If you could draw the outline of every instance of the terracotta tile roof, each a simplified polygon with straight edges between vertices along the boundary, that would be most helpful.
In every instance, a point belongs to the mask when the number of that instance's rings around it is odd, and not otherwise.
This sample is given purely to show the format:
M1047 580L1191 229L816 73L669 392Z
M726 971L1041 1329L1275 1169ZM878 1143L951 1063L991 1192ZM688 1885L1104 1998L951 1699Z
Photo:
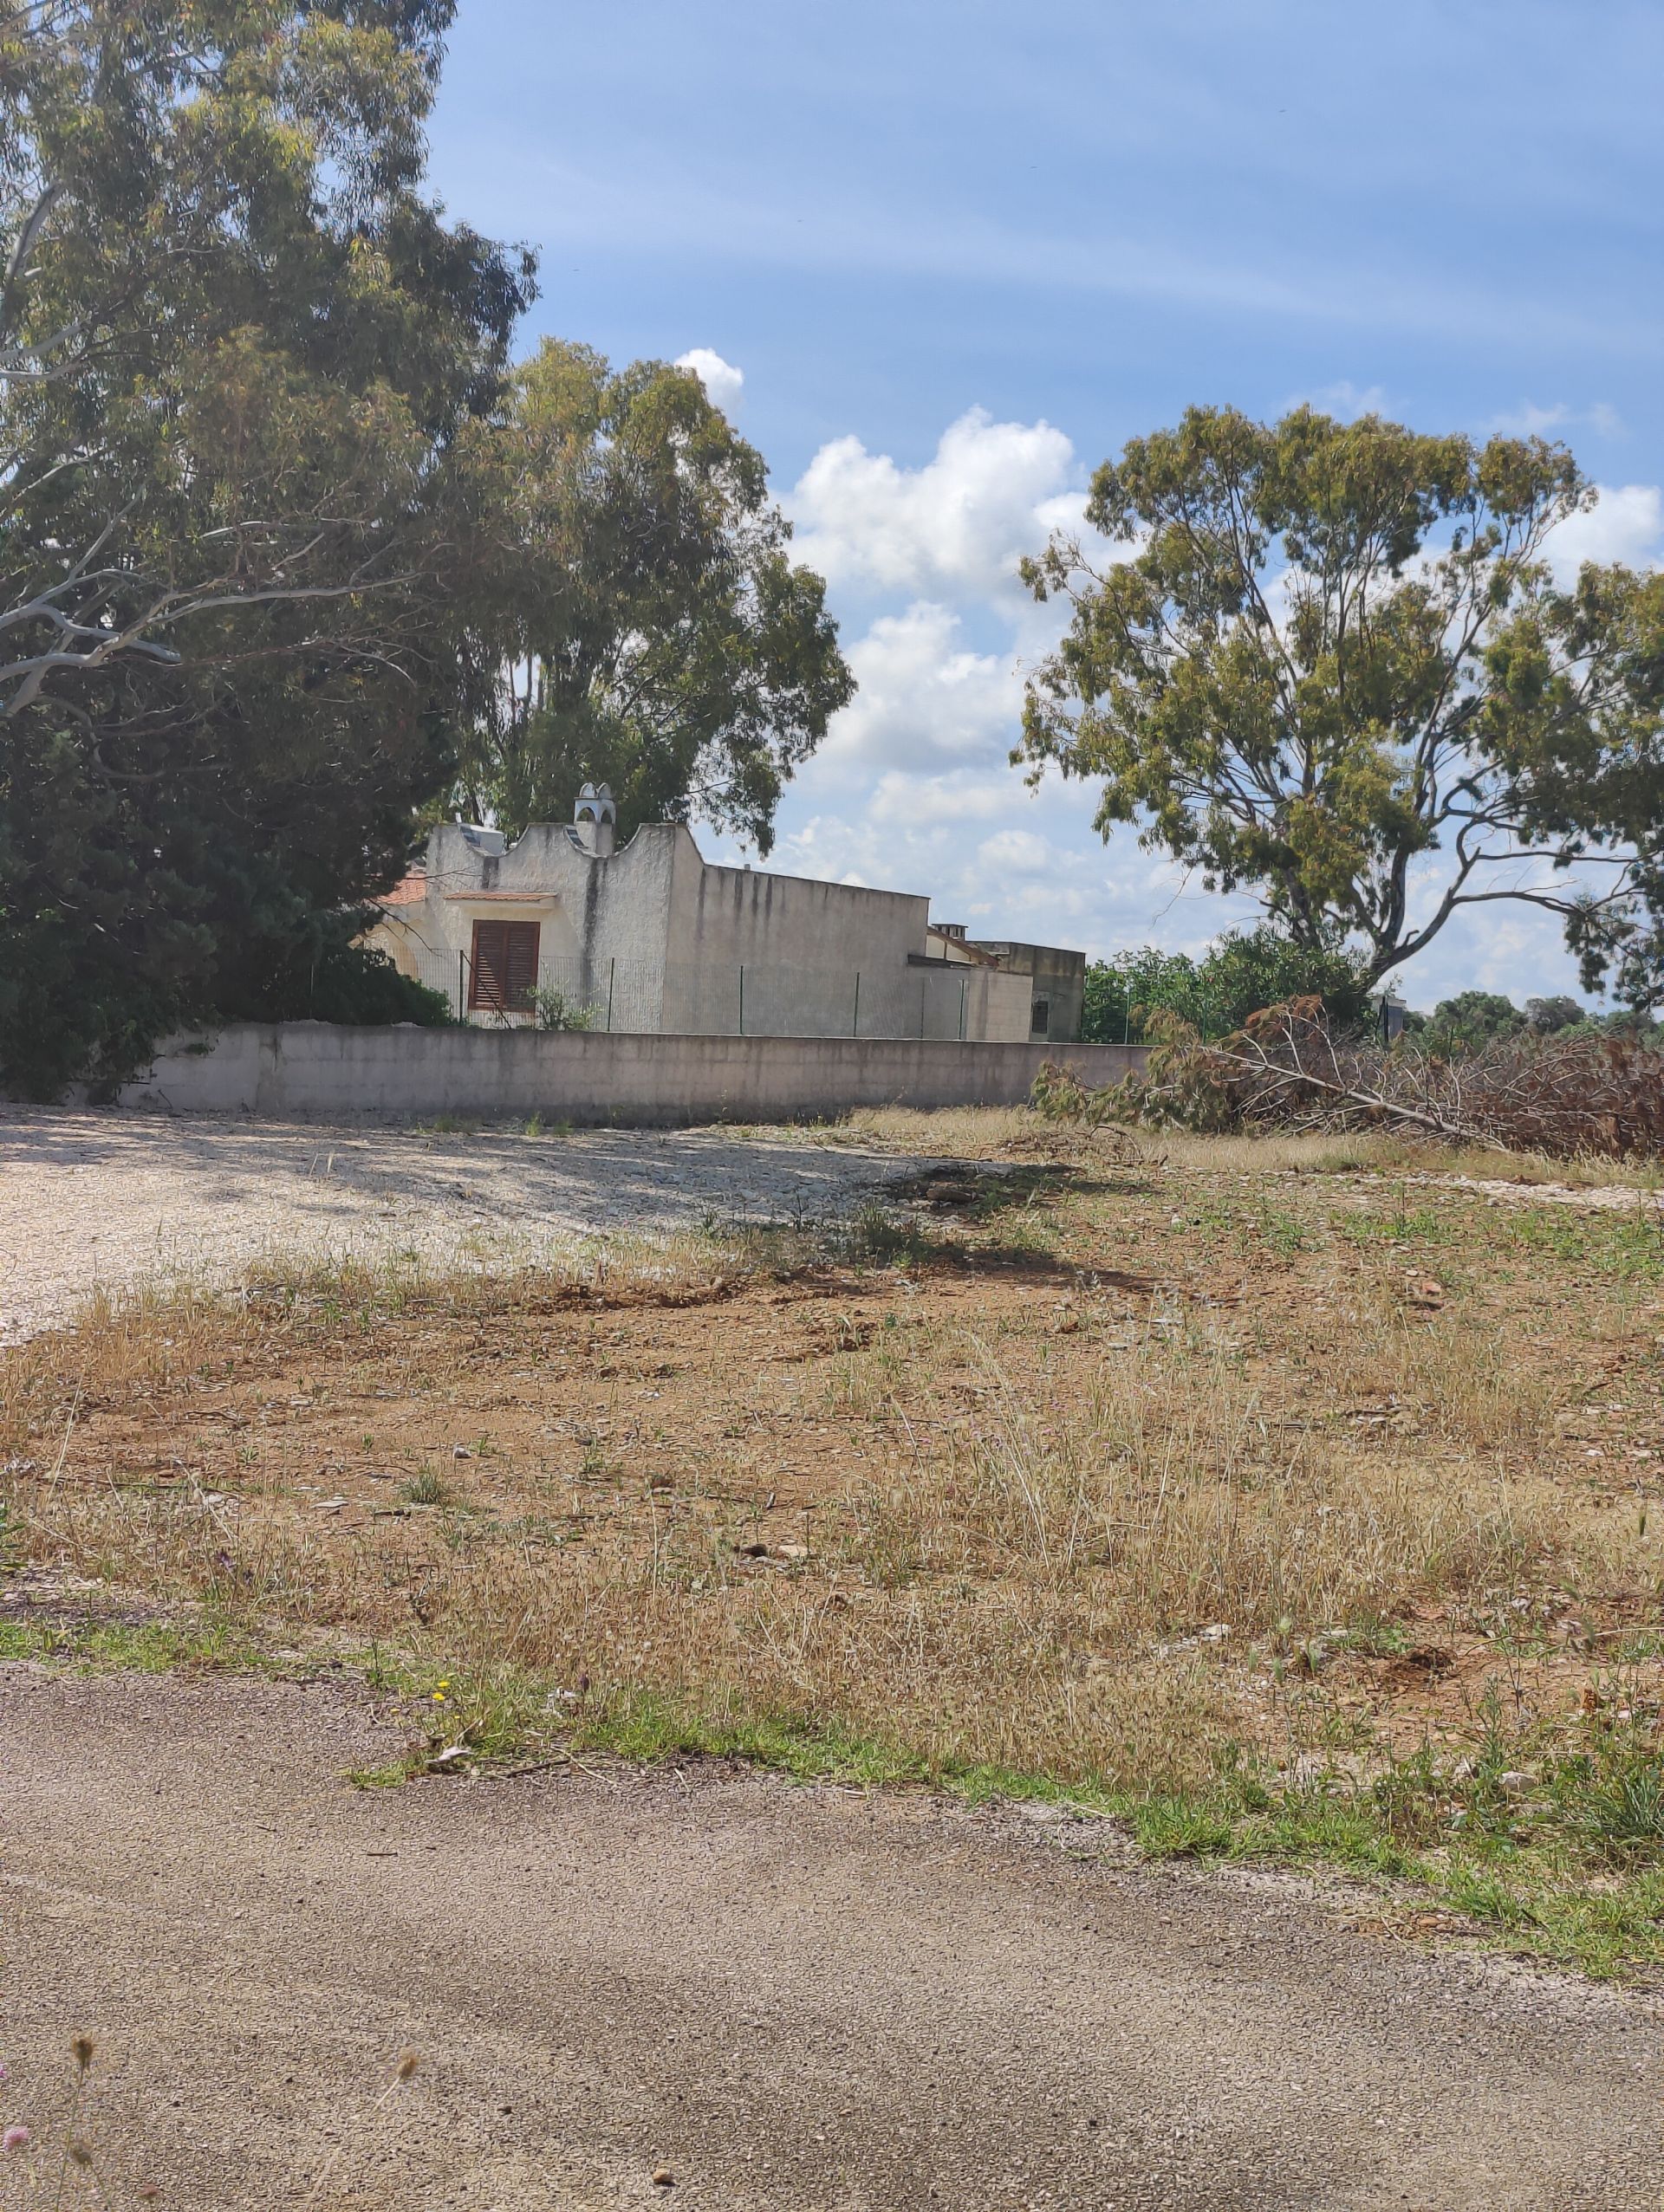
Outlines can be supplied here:
M428 891L425 872L418 870L409 873L377 903L384 908L400 907L421 903L426 899Z

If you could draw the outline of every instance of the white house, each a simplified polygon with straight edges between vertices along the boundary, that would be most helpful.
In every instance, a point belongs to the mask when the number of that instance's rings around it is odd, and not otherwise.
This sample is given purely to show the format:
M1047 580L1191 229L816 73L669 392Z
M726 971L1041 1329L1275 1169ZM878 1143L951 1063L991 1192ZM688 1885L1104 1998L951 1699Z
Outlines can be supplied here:
M973 943L961 929L930 924L927 898L708 864L684 824L644 824L622 848L614 849L615 806L607 788L584 787L572 826L530 826L511 845L501 832L455 823L434 829L422 864L388 896L371 938L406 973L447 994L462 1018L499 1023L573 1021L610 1029L705 1035L920 1036L981 1041L1077 1037L1083 955L1053 949Z

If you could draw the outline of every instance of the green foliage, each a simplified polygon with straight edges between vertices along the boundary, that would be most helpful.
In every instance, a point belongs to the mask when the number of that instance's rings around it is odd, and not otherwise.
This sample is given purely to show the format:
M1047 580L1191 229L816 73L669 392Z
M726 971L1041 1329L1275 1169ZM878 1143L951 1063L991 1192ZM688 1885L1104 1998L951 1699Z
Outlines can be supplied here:
M385 954L356 940L374 916L363 910L297 915L293 929L269 945L257 944L240 958L220 957L216 995L218 1011L226 1020L309 1019L341 1024L379 1026L406 1022L426 1027L446 1026L456 1019L448 996L401 973Z
M1022 573L1040 600L1063 596L1074 610L1066 639L1030 683L1019 760L1101 782L1098 827L1139 821L1146 844L1199 871L1208 888L1255 892L1284 934L1312 950L1361 940L1368 979L1379 978L1424 946L1464 904L1498 894L1492 865L1527 844L1557 860L1609 862L1613 890L1602 898L1527 882L1511 893L1561 914L1591 988L1609 970L1625 1002L1644 1007L1664 996L1664 580L1587 567L1572 592L1557 591L1540 558L1550 531L1593 500L1569 451L1540 440L1426 437L1372 416L1342 425L1304 407L1267 426L1229 409L1191 408L1175 430L1134 440L1095 474L1086 518L1128 556L1095 569L1077 542L1061 536ZM1426 920L1409 920L1411 870L1438 886Z
M400 1487L397 1495L401 1502L419 1507L444 1507L453 1502L453 1493L451 1485L432 1468L426 1466Z
M1183 953L1169 954L1153 947L1144 947L1089 963L1085 975L1081 1035L1084 1042L1141 1041L1147 1016L1159 1009L1176 1013L1202 1030L1208 1027L1212 1011L1200 976L1199 963Z
M1205 1037L1218 1037L1239 1028L1252 1013L1295 996L1321 996L1332 1024L1342 1029L1363 1016L1368 999L1361 963L1340 950L1303 946L1266 925L1251 931L1224 935L1199 960L1147 947L1088 964L1082 1032L1083 1041L1106 1042L1142 1040L1150 1015L1160 1009L1177 1015Z
M597 1015L594 1007L556 987L538 987L530 996L536 1027L548 1032L589 1031L596 1026Z
M1043 1062L1032 1084L1029 1104L1047 1119L1099 1127L1110 1121L1185 1127L1206 1134L1238 1126L1240 1110L1232 1091L1229 1073L1207 1049L1195 1025L1168 1008L1157 1008L1148 1014L1143 1028L1148 1051L1144 1068L1110 1086L1090 1088L1069 1070L1052 1061Z
M1029 1100L1030 1107L1048 1120L1098 1127L1122 1117L1116 1087L1089 1087L1072 1069L1050 1061L1043 1062L1033 1081Z
M1588 1036L1602 1034L1643 1043L1664 1040L1664 1026L1629 1010L1598 1015L1568 995L1527 998L1523 1010L1505 996L1472 989L1438 1003L1431 1015L1411 1013L1406 1028L1418 1050L1446 1058L1466 1057L1499 1040L1524 1035L1558 1037L1575 1028Z
M1472 1053L1493 1039L1517 1035L1527 1028L1527 1016L1505 996L1471 989L1439 1003L1424 1028L1417 1032L1416 1041L1420 1048L1447 1057Z
M1581 1024L1589 1018L1586 1010L1576 1000L1568 996L1528 997L1525 1006L1525 1019L1531 1029L1538 1035L1556 1035L1566 1028Z
M459 498L453 452L460 424L493 404L530 272L462 226L447 226L421 194L422 135L451 0L183 0L164 10L65 0L7 10L0 36L0 217L10 250L0 312L0 1086L49 1095L79 1075L113 1084L173 1024L246 1009L307 1014L333 1004L422 1018L419 1002L346 945L340 918L398 877L407 853L411 814L448 773L447 705L457 679L444 639Z
M483 526L465 566L471 724L463 743L458 798L468 811L516 833L530 821L568 820L582 782L606 780L618 801L621 838L643 821L686 819L692 810L769 850L780 788L854 693L818 575L789 560L790 524L768 496L764 462L731 428L692 372L647 360L616 372L592 348L549 341L515 378L504 420L465 432L459 450Z

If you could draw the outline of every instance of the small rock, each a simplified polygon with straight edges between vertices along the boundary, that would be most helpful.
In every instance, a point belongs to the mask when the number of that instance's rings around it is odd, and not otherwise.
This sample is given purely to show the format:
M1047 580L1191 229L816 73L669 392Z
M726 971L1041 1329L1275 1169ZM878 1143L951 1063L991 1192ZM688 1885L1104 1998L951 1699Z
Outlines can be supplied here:
M797 1543L783 1543L774 1547L774 1555L783 1561L796 1561L806 1560L809 1556L808 1546Z
M653 2184L656 2187L667 2189L674 2185L674 2176L668 2168L661 2166L654 2169L651 2177Z
M1498 1776L1498 1787L1510 1795L1519 1795L1531 1788L1534 1779L1529 1773L1519 1770L1509 1770Z
M1204 1627L1198 1631L1199 1640L1205 1642L1219 1642L1228 1638L1232 1632L1230 1624L1217 1623Z
M469 1447L458 1444L452 1447L452 1456L454 1460L468 1460L475 1456Z

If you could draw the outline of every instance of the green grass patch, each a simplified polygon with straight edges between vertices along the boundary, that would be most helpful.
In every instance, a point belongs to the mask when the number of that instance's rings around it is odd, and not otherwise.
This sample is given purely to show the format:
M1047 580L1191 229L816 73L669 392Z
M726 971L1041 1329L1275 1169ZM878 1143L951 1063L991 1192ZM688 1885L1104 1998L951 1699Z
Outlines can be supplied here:
M161 1622L133 1623L88 1616L76 1618L16 1618L0 1621L0 1661L27 1661L75 1666L79 1670L159 1673L194 1669L240 1670L267 1668L271 1664L247 1634L218 1616L184 1625Z
M1636 1732L1591 1727L1576 1749L1490 1733L1477 1760L1441 1765L1430 1752L1394 1763L1363 1782L1336 1771L1300 1782L1231 1760L1212 1786L1193 1790L1128 1790L1104 1776L1060 1777L927 1753L902 1742L865 1736L809 1714L746 1712L651 1690L624 1688L578 1698L508 1669L440 1676L400 1665L382 1683L431 1702L440 1682L445 1703L405 1760L354 1776L362 1787L387 1786L432 1771L447 1750L484 1761L558 1748L649 1764L692 1756L740 1760L802 1782L932 1788L965 1803L1041 1802L1122 1822L1145 1854L1210 1862L1330 1868L1415 1890L1516 1949L1606 1979L1664 1964L1664 1775L1653 1747Z
M1593 1719L1557 1737L1507 1733L1492 1711L1474 1755L1457 1761L1427 1749L1359 1780L1338 1769L1297 1781L1232 1754L1212 1784L1193 1789L1128 1789L1105 1775L1060 1777L931 1753L900 1740L863 1735L814 1714L765 1711L627 1685L582 1693L510 1665L454 1666L374 1646L351 1657L371 1688L402 1700L413 1726L404 1755L349 1776L360 1788L397 1787L426 1774L542 1756L600 1753L647 1765L689 1756L739 1760L802 1782L932 1788L968 1804L1037 1801L1121 1821L1148 1857L1336 1869L1418 1891L1513 1948L1607 1979L1664 1965L1664 1764L1647 1724ZM206 1668L292 1672L234 1623L215 1617L184 1624L90 1618L0 1621L0 1659L153 1673Z
M1639 1201L1635 1211L1613 1210L1580 1215L1570 1205L1556 1205L1512 1211L1503 1226L1515 1245L1529 1253L1622 1281L1664 1279L1664 1216L1655 1206L1642 1211Z
M432 1467L425 1466L415 1475L401 1485L397 1493L398 1501L406 1504L422 1507L442 1507L450 1503L453 1495L452 1486Z
M1433 1208L1408 1209L1402 1203L1403 1195L1401 1190L1399 1208L1390 1212L1342 1213L1333 1216L1333 1225L1339 1236L1361 1247L1381 1242L1414 1243L1449 1242L1454 1227L1448 1214Z

